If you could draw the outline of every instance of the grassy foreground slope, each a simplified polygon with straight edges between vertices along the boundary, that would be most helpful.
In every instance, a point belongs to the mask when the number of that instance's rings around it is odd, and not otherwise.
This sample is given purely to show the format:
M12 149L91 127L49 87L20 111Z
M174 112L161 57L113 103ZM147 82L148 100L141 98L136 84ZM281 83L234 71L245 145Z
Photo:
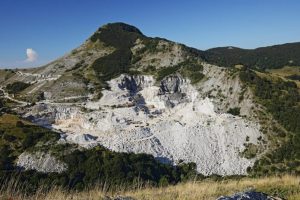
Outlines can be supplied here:
M263 192L269 194L269 195L291 200L300 200L300 177L287 175L280 177L249 178L243 178L241 179L216 181L208 179L200 182L191 182L183 183L173 186L155 188L147 187L149 188L139 189L140 188L125 191L121 186L118 191L112 192L106 190L106 187L93 187L93 188L79 193L66 191L58 188L53 188L50 192L46 193L42 192L42 190L35 195L30 197L26 197L19 193L18 194L18 189L12 187L11 190L0 190L0 199L8 199L21 200L25 199L46 200L67 200L71 199L76 200L93 200L108 199L104 197L111 196L116 197L117 195L131 197L134 199L153 200L206 200L215 199L221 196L227 196L239 192L252 189L256 190L258 192Z

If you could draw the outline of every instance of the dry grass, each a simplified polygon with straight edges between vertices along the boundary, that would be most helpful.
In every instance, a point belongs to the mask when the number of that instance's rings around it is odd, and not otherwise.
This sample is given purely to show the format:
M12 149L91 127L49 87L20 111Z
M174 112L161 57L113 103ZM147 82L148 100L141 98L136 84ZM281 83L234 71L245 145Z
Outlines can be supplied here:
M146 189L134 192L130 192L125 195L135 197L138 199L158 199L167 200L171 199L190 200L202 199L204 200L215 199L223 195L231 195L234 193L251 189L256 189L254 190L265 192L269 194L283 196L288 199L300 200L300 178L293 176L285 176L281 177L277 177L254 179L247 178L239 180L231 180L218 182L212 181L206 181L195 183L191 183L191 182L170 187L165 188L153 189Z
M105 189L98 187L82 192L75 192L69 193L58 188L54 188L49 192L45 194L40 189L35 196L27 197L22 196L13 188L17 188L17 185L13 183L7 190L0 190L0 199L15 200L22 200L26 199L41 200L96 200L102 199L106 196L129 196L135 199L156 200L202 200L200 199L206 200L215 199L220 196L225 195L231 195L234 193L251 189L255 189L257 191L264 192L276 196L283 197L290 200L300 200L300 177L288 175L280 177L250 178L245 178L238 180L215 181L211 180L207 180L199 182L190 182L167 187L157 188L148 188L129 191L124 191L121 187L119 192L103 192Z
M286 80L287 75L288 76L295 75L300 75L300 67L298 66L292 66L294 67L289 66L285 66L285 67L278 69L273 69L268 71L274 76L276 76L282 78ZM293 80L297 85L299 89L300 87L300 81L294 80Z
M277 69L273 69L269 70L270 73L275 74L279 76L282 76L283 77L292 75L297 74L295 75L300 75L300 67L296 66L285 66L285 67Z

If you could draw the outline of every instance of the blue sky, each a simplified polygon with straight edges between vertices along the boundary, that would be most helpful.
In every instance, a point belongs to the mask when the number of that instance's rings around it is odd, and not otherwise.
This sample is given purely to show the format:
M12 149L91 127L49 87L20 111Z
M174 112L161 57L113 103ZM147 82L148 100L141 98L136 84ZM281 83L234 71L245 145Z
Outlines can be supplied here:
M200 49L206 49L219 46L238 46L244 48L253 48L275 44L300 41L300 1L295 0L180 0L77 0L0 0L0 68L9 67L40 66L63 55L81 44L86 39L100 26L109 22L123 22L131 24L139 28L145 35L162 37Z

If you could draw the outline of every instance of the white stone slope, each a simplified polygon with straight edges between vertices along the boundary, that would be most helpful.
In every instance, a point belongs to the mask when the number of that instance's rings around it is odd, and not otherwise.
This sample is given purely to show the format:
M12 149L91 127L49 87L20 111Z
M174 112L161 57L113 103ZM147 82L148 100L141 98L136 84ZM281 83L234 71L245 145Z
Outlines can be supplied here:
M122 152L148 153L153 155L163 162L175 164L180 161L197 163L197 171L205 175L216 174L223 175L246 174L247 167L254 165L255 159L246 159L240 155L243 150L247 139L249 143L257 144L257 139L260 135L258 123L248 121L243 118L220 112L224 106L205 96L207 90L215 87L207 83L213 77L210 73L225 77L226 73L221 74L220 68L206 64L204 71L208 77L197 86L193 86L179 75L172 75L157 83L152 76L131 76L123 75L109 82L111 89L103 91L103 97L97 102L90 101L79 106L44 104L37 104L27 115L33 115L36 123L63 131L67 134L60 141L74 142L86 147L91 147L98 143L112 150ZM221 89L225 89L220 80L215 79L215 84L220 85ZM236 102L237 95L226 100ZM243 114L249 114L250 110L245 109ZM229 84L236 84L236 79ZM239 89L237 85L235 90Z
M41 152L30 153L28 152L24 152L18 157L17 162L17 166L23 168L27 170L36 170L40 172L46 173L55 172L60 173L66 170L67 170L67 165L64 163L58 160L53 156L49 154Z

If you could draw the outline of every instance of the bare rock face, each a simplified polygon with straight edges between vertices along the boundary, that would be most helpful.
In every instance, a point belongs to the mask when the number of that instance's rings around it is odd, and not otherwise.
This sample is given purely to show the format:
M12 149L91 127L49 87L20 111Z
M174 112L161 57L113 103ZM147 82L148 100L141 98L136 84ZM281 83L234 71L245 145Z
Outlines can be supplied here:
M136 76L122 75L121 78L119 86L121 89L125 89L131 92L132 93L136 93L146 87L154 83L154 79L148 78L147 76L143 76L137 75Z
M246 141L255 145L259 142L257 138L261 136L259 124L241 117L221 112L217 108L222 108L213 97L208 97L207 93L219 85L220 90L226 90L222 84L223 79L228 80L228 85L239 84L234 79L231 83L224 72L213 66L205 66L204 71L208 77L198 85L192 85L188 79L184 79L180 74L173 74L158 82L152 75L137 75L133 76L124 74L107 82L110 89L102 91L103 95L101 99L96 101L87 101L82 104L65 104L45 102L44 104L37 104L25 114L33 116L35 122L66 133L62 142L77 143L84 147L89 148L99 144L104 146L111 150L121 152L147 153L152 155L162 162L175 164L180 161L197 163L197 171L205 175L216 174L222 175L247 174L247 168L254 164L255 158L249 159L240 155L245 149L244 145ZM239 95L230 97L229 104L235 100ZM222 80L214 74L221 74ZM225 92L222 98L227 98Z
M17 162L17 166L21 168L21 169L30 170L35 170L40 172L47 173L53 172L60 173L66 170L68 166L64 163L58 160L54 157L47 153L38 152L33 154L33 153L24 152L18 157Z
M181 92L181 90L180 86L182 86L185 81L180 75L172 75L167 77L161 81L160 90L160 94L172 93L176 93Z
M187 80L183 79L180 75L176 74L177 75L173 75L169 76L162 80L160 86L158 94L161 98L165 101L166 107L171 108L181 103L188 102L189 98L189 95L187 94L188 90L185 90L188 88L184 88L188 85Z
M97 141L97 137L89 134L61 134L61 137L59 141L57 142L62 143L72 143L77 144L85 148L92 148L98 145L99 143Z
M273 197L268 195L264 193L252 191L249 191L245 192L237 193L232 196L219 197L217 200L284 200L284 199L277 197Z

